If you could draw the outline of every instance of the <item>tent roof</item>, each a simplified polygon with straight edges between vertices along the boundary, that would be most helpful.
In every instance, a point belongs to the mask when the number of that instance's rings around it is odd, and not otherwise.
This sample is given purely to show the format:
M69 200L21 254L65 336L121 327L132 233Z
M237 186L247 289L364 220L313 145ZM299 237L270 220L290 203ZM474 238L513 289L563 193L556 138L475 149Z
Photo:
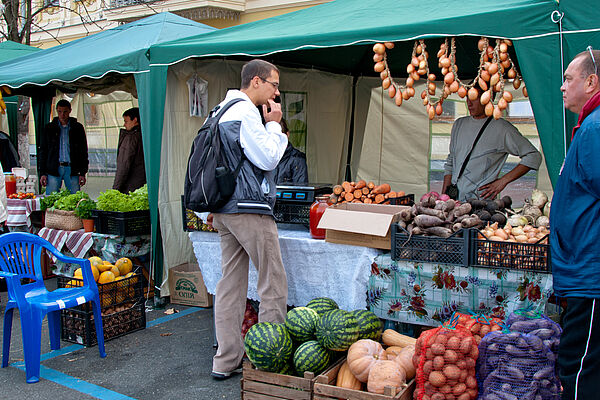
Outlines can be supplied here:
M367 4L362 0L336 0L329 3L255 22L152 46L150 50L151 64L171 64L192 57L231 56L260 56L284 64L319 68L339 72L372 71L372 51L365 46L350 49L346 46L384 41L406 41L421 38L453 36L523 38L558 32L556 24L551 21L550 15L558 6L556 0L510 0L499 2L495 0L422 0L417 2L402 0L381 0ZM413 44L405 43L411 50ZM330 49L341 46L346 48L340 49Z
M11 41L0 42L0 62L2 62L34 53L40 51L41 49L23 44Z
M0 84L16 88L29 84L43 86L51 83L58 87L67 89L77 86L67 84L80 80L78 87L85 86L85 83L102 78L108 79L109 83L120 80L115 74L127 74L140 72L148 70L147 49L152 45L214 30L215 28L166 12L158 14L41 51L21 59L0 64ZM93 85L103 84L97 81Z

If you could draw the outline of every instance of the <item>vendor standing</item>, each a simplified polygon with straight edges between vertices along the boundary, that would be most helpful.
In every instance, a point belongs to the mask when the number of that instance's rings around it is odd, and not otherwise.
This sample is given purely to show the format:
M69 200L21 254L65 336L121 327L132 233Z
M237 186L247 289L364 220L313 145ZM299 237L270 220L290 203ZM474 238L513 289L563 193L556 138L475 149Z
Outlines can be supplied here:
M140 117L138 107L126 110L123 114L124 127L120 130L117 155L117 167L114 181L113 188L123 193L131 192L143 186L146 182L146 178L141 128L139 121Z
M288 144L284 153L279 163L274 171L276 184L294 183L295 184L308 184L308 175L306 159L306 154L293 147L289 139L290 133L286 121L282 118L280 122L282 132L286 134L288 138Z
M532 169L537 170L541 163L541 154L526 138L522 136L515 126L503 119L496 120L486 116L484 106L480 101L482 90L478 88L478 97L474 100L466 99L470 115L456 120L451 130L450 152L445 163L442 193L446 193L451 184L457 185L458 191L458 200L464 201L471 198L493 199L505 188L507 184L519 178ZM520 157L520 163L508 173L498 178L500 172L509 154ZM482 131L478 141L474 143L481 130ZM473 149L469 159L466 158Z

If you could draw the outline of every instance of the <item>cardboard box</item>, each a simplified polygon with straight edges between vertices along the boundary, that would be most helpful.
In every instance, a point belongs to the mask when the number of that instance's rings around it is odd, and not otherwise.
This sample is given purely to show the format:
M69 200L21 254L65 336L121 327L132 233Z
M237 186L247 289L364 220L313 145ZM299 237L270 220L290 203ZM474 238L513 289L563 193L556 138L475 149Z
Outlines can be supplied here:
M170 302L174 304L178 304L201 307L212 307L212 295L207 292L199 266L195 263L186 263L169 269L169 280Z
M399 221L399 212L410 207L406 206L399 206L372 204L350 203L343 203L326 209L318 225L318 229L326 229L326 241L328 242L361 246L383 249L391 249L391 232L390 227L392 223Z

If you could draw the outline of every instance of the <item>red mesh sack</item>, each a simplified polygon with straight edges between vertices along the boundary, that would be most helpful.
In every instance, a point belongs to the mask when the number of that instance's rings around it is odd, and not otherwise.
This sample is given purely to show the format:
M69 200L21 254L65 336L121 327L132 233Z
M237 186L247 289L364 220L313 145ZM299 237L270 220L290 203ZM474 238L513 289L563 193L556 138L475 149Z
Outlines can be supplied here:
M476 374L476 362L479 355L478 347L470 331L462 326L444 326L423 332L417 340L413 360L416 370L416 388L413 396L414 400L474 400L478 397Z
M453 318L458 317L458 325L466 328L471 332L478 345L486 334L493 331L500 331L503 323L502 319L481 314L475 314L473 313L469 314L456 312L453 316Z

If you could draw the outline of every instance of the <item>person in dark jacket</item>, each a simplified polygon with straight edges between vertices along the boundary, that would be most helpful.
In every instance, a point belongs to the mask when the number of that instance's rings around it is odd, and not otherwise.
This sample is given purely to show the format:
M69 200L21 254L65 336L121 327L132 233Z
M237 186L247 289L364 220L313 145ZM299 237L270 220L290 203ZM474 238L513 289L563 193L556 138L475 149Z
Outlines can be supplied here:
M71 105L68 101L63 99L57 102L56 108L58 116L54 118L52 122L46 125L37 150L39 175L42 186L46 186L46 195L60 190L63 180L67 189L72 193L79 191L81 186L85 185L89 162L86 135L83 126L74 118L70 117Z
M135 190L143 186L146 182L146 178L143 147L141 129L139 122L139 108L135 107L127 110L123 113L124 127L120 131L118 144L117 161L117 167L114 181L113 188L123 193L127 193Z
M275 182L278 184L289 183L304 184L308 183L308 176L306 159L306 155L293 147L290 141L288 141L288 144L283 156L274 172L275 176ZM284 119L282 119L281 122L282 132L286 134L289 140L289 129Z
M550 249L554 290L556 297L566 301L566 310L564 314L558 356L559 373L563 389L562 399L597 399L600 379L600 253L596 233L600 233L598 218L600 214L600 165L597 159L600 149L600 51L590 49L581 52L571 61L564 74L564 82L561 88L565 108L579 115L577 126L573 130L573 138L555 187L550 216Z

